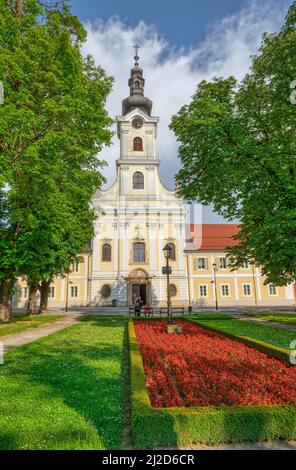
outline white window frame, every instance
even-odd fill
[[[80,286],[76,284],[72,284],[70,287],[70,298],[75,299],[79,298],[80,296],[79,287]],[[73,296],[72,293],[72,288],[77,288],[77,296]]]
[[[219,270],[227,270],[228,268],[227,257],[225,256],[221,257],[218,257],[218,264]],[[223,260],[224,261],[225,259],[225,267],[221,267],[221,260]]]
[[[72,267],[72,273],[80,273],[80,264],[82,264],[78,261],[74,261],[76,262],[73,262]]]
[[[221,297],[231,297],[231,293],[230,284],[226,283],[222,283],[224,284],[221,284],[221,288],[220,289],[221,293]],[[223,288],[225,285],[228,289],[228,294],[226,295],[227,294],[223,294]]]
[[[49,288],[49,293],[48,298],[51,299],[55,299],[56,297],[56,287],[55,285],[51,285]],[[52,297],[50,294],[50,289],[53,289],[54,294]]]
[[[207,257],[198,257],[196,258],[195,259],[195,270],[207,270],[208,268],[208,261]],[[206,267],[199,267],[199,260],[203,260],[204,262],[204,266]]]
[[[250,263],[247,261],[245,262],[241,265],[241,269],[244,270],[249,270],[250,268]],[[247,267],[243,265],[246,263],[247,265]]]
[[[251,297],[252,295],[252,285],[249,283],[243,283],[242,288],[243,292],[243,296],[246,297]],[[250,294],[246,294],[244,288],[245,286],[249,286],[250,290]]]
[[[198,285],[199,293],[199,298],[208,298],[208,285],[206,284],[200,284]],[[206,288],[206,295],[202,295],[201,292],[201,288]]]
[[[29,295],[29,287],[27,286],[26,285],[23,289],[23,297],[24,299],[28,299]]]
[[[276,285],[272,284],[268,284],[268,295],[273,297],[278,296],[278,289]],[[275,291],[275,293],[272,293],[270,289],[272,288],[270,287],[274,287]]]

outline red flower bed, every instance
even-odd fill
[[[143,359],[147,386],[152,406],[157,407],[227,405],[290,404],[296,404],[296,367],[292,367],[278,360],[234,340],[229,339],[219,334],[205,330],[198,326],[186,321],[178,321],[183,327],[183,334],[167,334],[165,321],[135,321],[135,329]]]

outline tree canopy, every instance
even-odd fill
[[[296,107],[290,100],[292,81],[296,79],[296,2],[294,1],[287,14],[285,25],[278,33],[264,34],[261,47],[257,56],[253,58],[250,71],[239,84],[233,76],[226,79],[216,78],[209,82],[203,81],[199,84],[190,104],[185,106],[173,117],[170,125],[180,142],[179,155],[183,166],[176,178],[182,195],[189,200],[197,200],[205,204],[213,203],[214,209],[229,220],[240,219],[241,229],[238,237],[239,245],[228,250],[232,267],[237,268],[245,259],[261,267],[267,281],[281,285],[295,282],[296,272]]]
[[[45,280],[68,269],[73,259],[84,247],[92,236],[92,226],[94,215],[90,207],[90,200],[96,188],[100,186],[103,180],[100,170],[104,163],[97,156],[103,146],[110,144],[111,134],[109,128],[112,122],[105,109],[105,102],[112,86],[112,79],[106,76],[102,68],[96,66],[91,57],[83,58],[79,49],[87,34],[76,17],[72,15],[65,2],[40,2],[36,0],[26,0],[20,15],[16,15],[15,2],[0,0],[0,77],[4,86],[4,104],[0,106],[0,308],[3,303],[2,287],[11,292],[16,276],[25,276],[35,281]]]

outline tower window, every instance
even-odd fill
[[[137,242],[133,244],[133,261],[136,262],[145,262],[145,245],[146,244]]]
[[[143,151],[143,145],[142,138],[138,137],[135,137],[133,141],[133,150],[136,151]]]
[[[111,261],[111,245],[109,244],[104,244],[102,247],[102,261],[109,262]]]
[[[135,172],[133,175],[133,189],[144,189],[144,175],[140,172]]]

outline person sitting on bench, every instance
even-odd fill
[[[135,304],[135,316],[139,316],[140,318],[141,311],[143,304],[143,299],[142,301],[141,297],[138,297]]]

